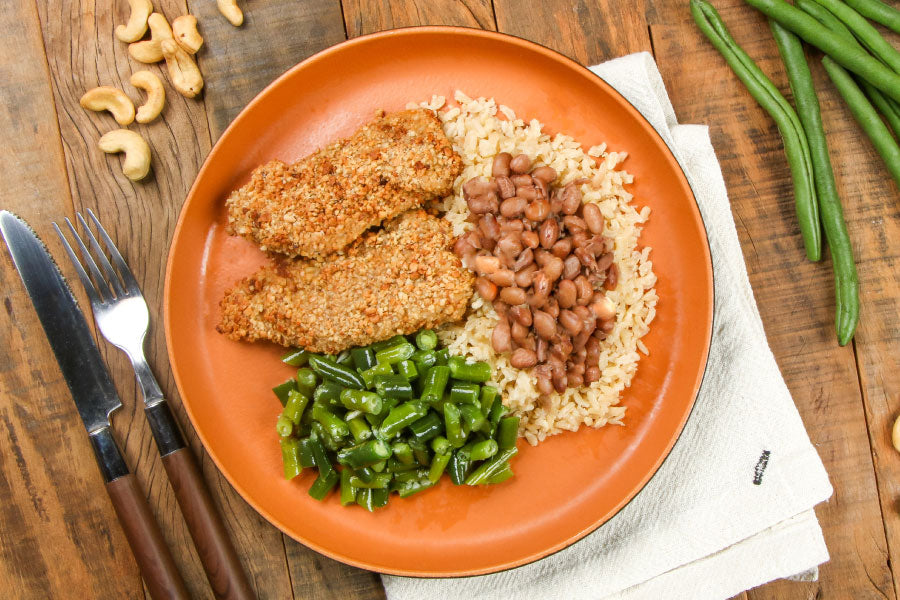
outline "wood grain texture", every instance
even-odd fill
[[[437,2],[426,0],[343,0],[342,4],[347,36],[351,38],[384,30],[403,27],[427,25],[450,25],[495,30],[496,26],[491,0],[444,0]]]
[[[542,44],[571,58],[584,65],[593,65],[606,60],[634,52],[651,50],[650,41],[645,18],[645,0],[623,2],[611,0],[494,0],[498,30]]]
[[[750,599],[795,597],[827,591],[837,597],[895,597],[870,451],[853,349],[837,347],[833,330],[834,306],[830,266],[806,262],[793,211],[793,196],[780,138],[772,120],[760,109],[721,59],[692,24],[650,26],[659,65],[681,122],[710,123],[713,142],[722,165],[751,281],[771,346],[810,435],[825,464],[836,492],[831,500],[817,509],[830,548],[841,548],[821,570],[819,583],[783,583],[748,592]],[[786,77],[772,37],[758,35],[767,26],[758,14],[739,3],[718,7],[735,38],[787,95]],[[854,165],[852,150],[841,156],[843,148],[835,143],[835,164]],[[828,124],[838,119],[825,105],[824,118]],[[844,197],[852,213],[853,201]]]
[[[259,2],[238,2],[243,7],[244,21],[242,27],[234,27],[217,11],[216,3],[208,0],[187,0],[191,13],[197,16],[205,43],[198,55],[198,61],[205,79],[205,102],[212,139],[216,140],[239,111],[262,89],[289,68],[318,51],[345,40],[339,0],[323,0],[299,2],[295,0],[267,0]]]

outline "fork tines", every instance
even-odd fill
[[[53,226],[63,245],[92,304],[101,305],[117,299],[141,294],[138,285],[131,271],[110,237],[91,209],[86,209],[112,260],[112,264],[103,250],[87,222],[80,213],[76,213],[76,217],[88,239],[93,255],[69,219],[65,217],[65,222],[73,237],[82,257],[80,261],[65,236],[55,222]],[[87,264],[87,272],[82,264]]]

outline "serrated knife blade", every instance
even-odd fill
[[[42,325],[85,427],[89,434],[110,426],[109,415],[122,405],[88,326],[75,298],[45,246],[28,224],[12,213],[0,210],[0,230]]]

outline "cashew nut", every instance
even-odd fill
[[[237,5],[236,0],[217,0],[217,5],[220,12],[230,23],[236,27],[242,25],[243,21],[243,14],[241,10]]]
[[[195,97],[203,88],[203,79],[198,67],[190,55],[172,39],[161,40],[162,53],[166,60],[172,85],[180,93],[186,97],[191,98]]]
[[[146,141],[138,134],[132,131],[124,129],[118,129],[109,132],[102,136],[97,144],[104,153],[112,153],[125,152],[125,158],[122,164],[122,170],[124,175],[134,182],[146,177],[149,172],[151,158],[150,149]]]
[[[895,449],[900,450],[900,416],[898,416],[894,423],[892,430],[892,443]]]
[[[137,109],[136,117],[136,121],[140,123],[148,123],[155,119],[163,109],[165,101],[165,93],[163,85],[158,76],[151,72],[146,70],[136,72],[130,77],[130,82],[134,87],[142,89],[147,92],[147,101]]]
[[[173,39],[173,32],[166,19],[161,13],[152,13],[148,19],[148,23],[151,33],[151,39],[130,44],[128,49],[131,56],[137,61],[149,64],[158,62],[164,59],[161,48],[161,41],[165,39]]]
[[[150,0],[128,0],[130,5],[131,11],[129,19],[127,24],[117,26],[115,32],[117,38],[124,42],[135,42],[141,38],[145,33],[147,29],[149,15],[152,13],[153,8]]]
[[[124,126],[133,122],[135,117],[135,109],[131,100],[121,91],[115,88],[106,86],[101,86],[90,90],[83,95],[80,100],[80,104],[83,108],[94,111],[99,111],[108,110],[119,124]]]
[[[194,54],[199,50],[203,43],[203,39],[197,29],[197,20],[195,16],[188,14],[175,18],[172,23],[172,27],[174,34],[174,38],[187,53]]]

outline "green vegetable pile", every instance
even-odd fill
[[[858,278],[849,237],[836,187],[813,81],[800,39],[826,53],[822,60],[826,72],[883,159],[892,177],[900,184],[900,146],[894,136],[900,137],[900,53],[868,22],[868,18],[900,33],[900,11],[877,0],[796,0],[793,5],[781,0],[745,0],[767,16],[786,69],[797,112],[730,35],[716,10],[706,0],[690,0],[690,8],[695,21],[757,101],[775,120],[783,139],[794,183],[796,212],[808,259],[816,261],[821,258],[821,229],[831,251],[835,275],[836,303],[836,330],[839,343],[844,346],[852,339],[859,319]]]
[[[295,377],[272,389],[284,408],[275,426],[280,437],[285,479],[293,479],[306,467],[315,467],[319,472],[308,493],[321,501],[339,484],[342,505],[357,503],[370,511],[386,505],[391,491],[404,498],[435,485],[446,470],[454,485],[494,484],[513,477],[509,461],[517,452],[518,417],[507,417],[497,388],[483,384],[490,379],[491,367],[485,362],[470,363],[439,348],[435,332],[425,329],[410,337],[400,336],[343,352],[335,357],[294,350],[283,357],[283,362],[299,368]]]

